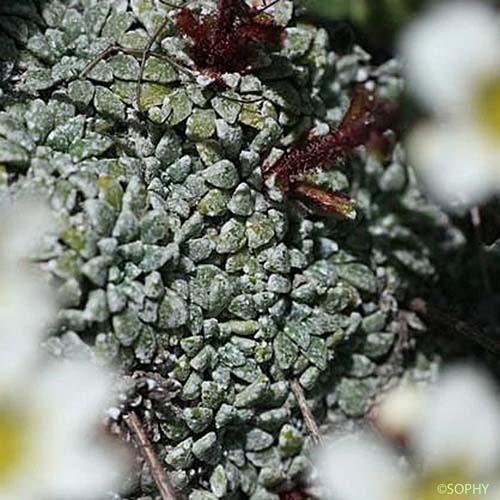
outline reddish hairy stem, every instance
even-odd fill
[[[313,170],[334,161],[347,151],[366,143],[373,134],[380,134],[388,128],[393,120],[396,110],[395,106],[387,101],[378,100],[363,88],[356,88],[353,93],[350,105],[339,126],[329,133],[321,136],[315,136],[310,133],[301,141],[293,146],[273,165],[265,164],[261,167],[264,179],[274,175],[276,179],[277,186],[285,193],[291,192],[311,200],[325,210],[341,214],[347,217],[352,217],[354,213],[353,202],[347,197],[320,187],[301,181],[300,177],[305,173]]]
[[[326,211],[335,213],[347,218],[355,218],[355,211],[354,202],[346,195],[304,182],[298,181],[292,185],[292,194],[299,196],[311,201]]]
[[[320,136],[311,135],[292,147],[280,160],[272,166],[264,166],[263,173],[265,177],[276,175],[280,188],[287,192],[289,184],[293,177],[315,169],[338,158],[347,151],[366,143],[373,133],[380,133],[387,129],[394,115],[395,109],[393,105],[383,101],[378,101],[363,89],[355,89],[350,105],[340,125],[330,133]]]
[[[181,8],[178,13],[176,17],[176,23],[177,27],[187,35],[192,38],[197,38],[201,36],[200,28],[200,24],[197,19],[192,12],[192,11],[186,8]]]
[[[241,72],[247,70],[255,60],[258,54],[256,46],[268,46],[281,44],[283,40],[284,28],[275,24],[273,18],[267,14],[253,9],[241,0],[218,0],[215,11],[211,14],[199,19],[188,9],[181,9],[176,19],[176,26],[192,39],[191,57],[199,70],[213,74],[228,72]]]

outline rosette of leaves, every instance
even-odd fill
[[[139,113],[134,99],[141,51],[171,8],[154,0],[83,0],[71,2],[4,2],[0,8],[1,42],[8,50],[1,54],[0,160],[3,193],[18,196],[34,192],[47,197],[57,216],[58,228],[46,238],[35,256],[58,290],[62,309],[49,346],[62,357],[84,349],[102,362],[119,366],[123,372],[150,381],[138,387],[134,402],[176,487],[191,499],[234,498],[273,499],[308,473],[307,453],[313,444],[289,384],[298,379],[319,421],[363,417],[371,397],[386,382],[377,368],[393,358],[399,300],[433,278],[429,243],[412,226],[426,222],[426,236],[436,229],[436,215],[421,202],[403,153],[389,133],[389,154],[379,155],[362,148],[340,165],[311,174],[312,182],[349,193],[357,201],[358,217],[352,222],[307,210],[264,186],[259,167],[267,155],[276,156],[313,126],[320,130],[337,125],[349,102],[349,85],[376,73],[382,93],[396,93],[400,83],[394,64],[372,69],[368,56],[359,49],[341,59],[329,51],[325,31],[294,21],[292,3],[283,0],[270,11],[278,24],[287,25],[287,42],[281,51],[265,55],[256,71],[221,75],[224,85],[189,76],[189,40],[169,24],[146,64],[142,86],[142,104],[148,116]],[[84,79],[78,73],[105,48],[116,44],[139,52],[114,53],[100,61]],[[146,473],[139,476],[128,497],[155,491]],[[336,392],[324,395],[320,387],[333,376]],[[214,9],[213,2],[203,1],[203,9]]]

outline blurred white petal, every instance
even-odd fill
[[[30,274],[24,270],[18,269],[13,265],[10,269],[5,269],[4,265],[0,265],[0,387],[13,383],[16,378],[27,374],[39,352],[39,345],[48,324],[54,316],[55,310],[53,298],[45,286],[38,282],[36,276]]]
[[[479,1],[445,3],[433,8],[410,26],[401,39],[400,46],[408,83],[411,89],[430,110],[448,113],[461,112],[476,91],[478,83],[498,74],[500,62],[500,40],[499,19],[496,11],[491,7]]]
[[[55,301],[52,293],[44,283],[34,267],[30,265],[27,259],[37,240],[49,228],[50,218],[48,210],[42,203],[26,200],[12,204],[6,202],[0,203],[0,212],[2,216],[0,220],[0,390],[18,381],[25,376],[29,376],[30,368],[35,362],[39,354],[39,345],[49,323],[55,315]]]
[[[48,228],[48,212],[39,205],[26,202],[22,204],[0,206],[2,217],[0,224],[0,442],[0,459],[0,500],[50,500],[54,498],[83,499],[99,496],[114,485],[128,461],[98,433],[105,410],[111,402],[112,383],[111,375],[100,368],[76,361],[56,362],[44,360],[40,348],[40,342],[55,311],[53,295],[29,263],[29,256],[37,240]]]
[[[361,434],[356,436],[334,440],[318,450],[314,459],[318,472],[319,481],[326,491],[328,500],[402,500],[399,493],[403,490],[403,479],[397,465],[397,457],[389,450],[371,436],[366,434]]]
[[[498,480],[494,481],[496,482],[492,482],[488,483],[486,494],[481,497],[484,500],[496,500],[500,499],[500,484]]]
[[[425,406],[426,400],[424,392],[414,386],[406,385],[399,387],[388,393],[378,407],[376,415],[376,423],[378,428],[386,435],[393,438],[404,438],[421,422],[422,414]]]
[[[0,205],[0,212],[2,215],[2,220],[0,224],[0,259],[2,263],[16,261],[27,258],[36,245],[39,240],[50,228],[53,221],[52,217],[48,208],[43,202],[36,200],[22,200],[11,204],[5,204]]]
[[[429,124],[416,127],[410,135],[407,142],[409,158],[430,193],[436,200],[450,208],[473,205],[484,200],[494,192],[499,187],[500,167],[500,149],[496,150],[471,127],[454,124],[445,124],[439,125]]]
[[[70,439],[78,440],[87,438],[89,430],[94,427],[104,416],[103,410],[113,403],[111,396],[112,386],[111,374],[105,370],[90,363],[72,360],[64,362],[55,363],[45,369],[39,376],[36,386],[37,391],[33,395],[33,403],[40,413],[52,414],[50,418],[46,420],[45,425],[49,426],[66,442]],[[57,414],[53,414],[52,408],[58,408]]]
[[[17,460],[14,470],[3,476],[0,468],[0,500],[50,500],[54,498],[64,498],[70,500],[95,498],[118,485],[118,481],[129,465],[127,454],[104,434],[101,425],[105,410],[112,401],[111,392],[112,388],[110,374],[99,368],[87,363],[74,361],[52,362],[46,364],[40,363],[30,371],[31,377],[23,379],[25,386],[17,386],[9,392],[0,393],[0,417],[7,401],[30,418],[25,422],[20,420],[21,429],[27,436],[22,448],[22,460]]]
[[[415,431],[412,437],[412,443],[426,469],[434,469],[463,463],[471,477],[479,478],[498,471],[500,464],[500,405],[495,387],[483,374],[468,367],[455,367],[444,374],[430,396],[421,420],[421,424]]]
[[[115,446],[102,447],[89,445],[84,448],[69,449],[60,464],[59,473],[50,477],[50,483],[47,488],[47,492],[51,496],[67,500],[93,498],[113,489],[119,488],[120,480],[129,463],[129,457]]]

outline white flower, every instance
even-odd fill
[[[125,457],[106,442],[106,438],[98,434],[99,424],[110,401],[111,387],[110,375],[102,370],[82,362],[47,363],[40,348],[40,342],[54,313],[53,294],[44,284],[29,261],[29,255],[34,245],[49,226],[48,212],[37,202],[9,205],[0,205],[0,234],[0,500],[21,500],[86,499],[100,495],[117,483],[126,462]]]
[[[408,140],[408,149],[410,157],[425,181],[431,193],[441,202],[448,205],[471,205],[500,190],[500,20],[496,10],[480,1],[446,3],[432,9],[408,29],[401,40],[401,55],[404,62],[409,87],[434,116],[431,122],[418,127]]]
[[[115,486],[127,461],[123,454],[106,442],[107,438],[97,433],[99,423],[105,409],[110,402],[111,382],[110,375],[94,366],[73,361],[42,366],[32,372],[30,379],[24,378],[25,385],[13,391],[6,390],[0,391],[0,500],[51,500],[57,498],[68,500],[95,498]]]
[[[26,199],[12,203],[3,202],[0,206],[0,212],[2,215],[0,222],[0,261],[3,265],[8,263],[17,265],[24,259],[28,258],[33,249],[36,247],[40,239],[50,227],[53,221],[48,208],[42,201],[33,199]]]
[[[41,278],[27,260],[34,245],[49,225],[48,211],[41,203],[25,202],[12,205],[0,204],[0,375],[0,387],[13,383],[26,372],[22,367],[29,366],[38,355],[39,343],[48,323],[55,313],[53,295],[44,284]]]
[[[400,386],[394,390],[378,405],[376,413],[376,424],[378,429],[384,434],[396,439],[405,439],[416,420],[422,418],[422,413],[425,398],[422,390],[412,385]]]
[[[389,404],[396,412],[398,407],[402,407],[408,432],[409,461],[413,468],[401,468],[401,458],[396,451],[367,433],[333,441],[317,453],[316,462],[320,481],[327,491],[327,499],[338,500],[435,500],[442,498],[443,492],[439,490],[440,485],[458,485],[467,484],[484,485],[482,498],[498,499],[498,479],[500,475],[500,405],[495,390],[488,378],[469,368],[455,368],[444,374],[434,389],[427,394],[420,405],[414,405],[418,409],[413,420],[409,419],[405,405]],[[473,495],[466,496],[457,492],[457,498],[477,498]],[[455,498],[453,494],[448,494],[447,498]],[[396,396],[401,399],[401,392]]]

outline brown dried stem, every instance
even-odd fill
[[[295,396],[304,419],[307,428],[314,439],[318,444],[322,444],[323,440],[317,423],[307,403],[303,390],[298,381],[295,380],[291,382],[291,388]]]
[[[131,411],[122,418],[131,432],[138,446],[140,452],[149,467],[152,476],[159,490],[162,500],[176,500],[176,495],[168,480],[164,470],[146,435],[140,420],[135,412]]]
[[[468,322],[463,321],[455,316],[450,312],[438,307],[429,304],[422,299],[416,298],[410,304],[410,309],[423,317],[436,326],[442,329],[443,333],[453,335],[458,335],[474,342],[495,355],[500,357],[500,342],[485,333],[477,326]]]

